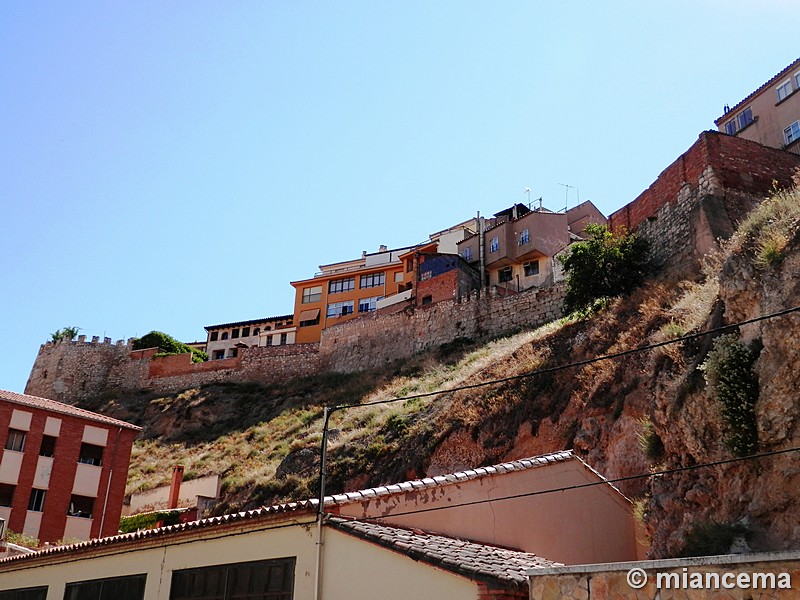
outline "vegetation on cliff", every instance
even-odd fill
[[[800,271],[800,194],[781,192],[742,222],[740,230],[697,270],[667,271],[588,317],[575,315],[541,328],[479,344],[464,339],[379,370],[350,375],[323,375],[266,387],[255,384],[211,385],[164,397],[150,395],[108,396],[86,406],[144,426],[144,435],[135,445],[129,481],[129,492],[167,483],[173,463],[185,464],[187,478],[218,472],[224,476],[224,492],[217,513],[315,495],[323,405],[362,404],[333,414],[331,421],[330,493],[469,468],[569,448],[609,478],[673,471],[657,477],[643,477],[620,483],[621,490],[633,499],[652,544],[651,557],[700,552],[700,548],[730,544],[730,534],[747,530],[746,542],[756,549],[786,549],[800,544],[800,500],[794,491],[800,483],[800,471],[792,454],[698,468],[694,466],[730,459],[758,447],[764,451],[788,449],[800,435],[795,392],[800,385],[800,319],[794,316],[764,321],[728,331],[716,344],[712,336],[683,337],[800,304],[800,291],[794,275]],[[566,365],[673,340],[678,342],[616,358],[560,369]],[[724,394],[734,398],[732,413]],[[396,403],[370,404],[396,398]]]
[[[208,355],[204,352],[196,348],[191,347],[169,335],[159,331],[152,331],[140,338],[133,339],[132,348],[135,350],[151,348],[158,348],[162,350],[161,355],[182,354],[191,353],[193,363],[203,362],[208,360]]]

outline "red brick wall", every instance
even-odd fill
[[[712,131],[702,133],[694,145],[661,173],[653,184],[633,201],[611,215],[608,225],[613,229],[626,228],[632,231],[647,219],[656,215],[663,205],[676,202],[679,191],[686,183],[696,186],[707,167],[711,167],[723,188],[754,195],[765,195],[771,190],[774,180],[781,187],[791,187],[794,171],[800,164],[800,157],[787,152],[764,146],[754,142]]]
[[[432,296],[432,303],[439,302],[445,300],[450,300],[456,297],[459,281],[459,269],[454,269],[425,281],[421,281],[417,284],[416,297],[416,302],[417,306],[422,306],[422,299],[428,296]]]
[[[22,532],[26,516],[46,420],[48,416],[61,419],[61,427],[58,438],[38,536],[42,542],[55,542],[63,538],[84,430],[85,425],[107,429],[109,433],[102,460],[102,472],[93,511],[92,537],[100,536],[100,522],[104,521],[102,535],[113,535],[117,533],[124,495],[132,444],[137,431],[129,429],[121,429],[115,459],[114,451],[118,428],[98,422],[12,403],[0,402],[0,445],[4,447],[8,434],[12,412],[15,408],[21,411],[32,413],[30,429],[27,433],[21,470],[14,494],[8,528],[16,532]],[[105,500],[109,477],[113,469],[113,474],[107,504]],[[106,505],[106,515],[103,519],[103,509]]]

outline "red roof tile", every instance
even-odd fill
[[[126,422],[53,400],[25,394],[21,394],[4,390],[0,390],[0,399],[9,402],[32,408],[36,408],[62,414],[76,417],[114,426],[140,431],[140,427]]]

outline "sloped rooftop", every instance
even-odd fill
[[[140,427],[126,422],[53,400],[25,394],[21,394],[4,390],[0,390],[0,400],[2,400],[27,407],[40,409],[102,423],[108,425],[140,431]]]
[[[326,522],[330,527],[397,552],[412,558],[472,579],[519,589],[528,588],[528,573],[531,569],[552,567],[561,565],[530,553],[459,539],[417,529],[410,529],[367,521],[352,520],[333,517]]]

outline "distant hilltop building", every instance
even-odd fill
[[[0,443],[3,449],[0,461],[0,515],[6,522],[8,529],[52,544],[60,540],[87,540],[116,534],[118,530],[133,440],[141,429],[134,425],[56,401],[29,395],[0,390]]]
[[[723,115],[714,121],[721,132],[753,141],[770,147],[784,149],[795,154],[800,154],[800,68],[800,57],[738,103],[731,107],[726,106]]]

